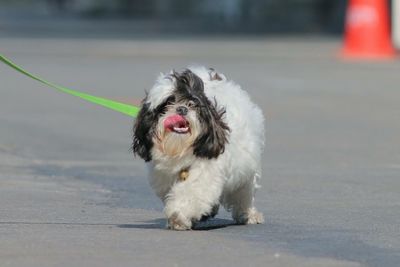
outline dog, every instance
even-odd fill
[[[133,128],[133,141],[132,148],[134,153],[144,159],[148,164],[150,185],[164,204],[164,209],[167,219],[167,228],[175,230],[190,230],[197,222],[216,216],[220,203],[229,211],[237,224],[257,224],[265,222],[263,216],[254,206],[255,191],[259,186],[257,182],[261,175],[261,160],[264,144],[264,117],[259,107],[251,101],[249,95],[235,83],[213,69],[197,66],[190,67],[179,73],[174,71],[159,76],[151,90],[147,92]]]

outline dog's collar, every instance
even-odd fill
[[[187,180],[187,179],[189,176],[189,167],[182,169],[179,173],[179,175],[178,180],[182,182]]]

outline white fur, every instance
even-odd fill
[[[250,99],[249,95],[235,83],[226,79],[224,75],[218,74],[223,80],[210,79],[215,72],[203,67],[193,67],[188,68],[203,80],[205,93],[209,99],[216,99],[218,105],[227,108],[224,120],[231,130],[228,137],[228,143],[225,148],[225,152],[215,159],[205,159],[194,156],[193,151],[189,149],[179,156],[172,157],[164,154],[155,145],[151,151],[152,160],[149,164],[149,178],[151,186],[165,204],[165,213],[168,219],[168,226],[173,229],[180,230],[190,229],[193,221],[199,220],[202,214],[209,212],[215,203],[219,203],[232,212],[233,219],[240,223],[248,224],[263,223],[263,216],[254,208],[254,197],[255,191],[258,186],[257,181],[261,174],[260,160],[264,145],[264,118],[260,109]],[[175,84],[170,75],[160,75],[147,97],[147,102],[154,108],[164,101],[173,92]],[[179,181],[179,171],[190,165],[190,170],[188,179],[184,181]]]

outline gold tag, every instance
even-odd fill
[[[189,176],[189,171],[185,169],[186,170],[182,170],[179,174],[179,180],[181,181],[185,181]]]

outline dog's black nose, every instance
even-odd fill
[[[176,112],[180,115],[185,115],[189,112],[188,111],[187,107],[184,106],[180,106],[176,108]]]

